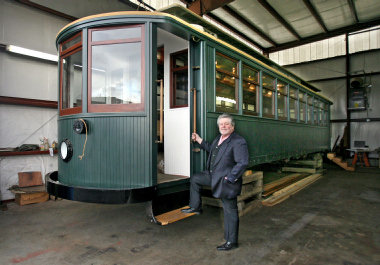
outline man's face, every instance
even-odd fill
[[[234,130],[234,126],[232,126],[231,121],[229,118],[220,118],[218,126],[219,126],[219,130],[222,136],[227,136],[231,134]]]

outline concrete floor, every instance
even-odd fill
[[[192,217],[164,227],[150,223],[145,216],[145,208],[144,204],[126,205],[105,205],[81,203],[62,200],[24,206],[8,203],[8,211],[0,211],[0,264],[111,264],[286,264],[380,264],[380,168],[359,169],[359,172],[347,172],[334,166],[330,165],[324,177],[309,187],[277,206],[257,209],[240,218],[240,248],[227,252],[218,252],[215,247],[223,241],[222,215],[218,208],[206,207],[203,215]]]

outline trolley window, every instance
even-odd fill
[[[290,120],[295,121],[297,121],[298,117],[298,92],[297,88],[291,87],[289,89],[289,106],[290,116]]]
[[[329,125],[329,104],[327,103],[325,103],[323,111],[324,111],[324,125],[327,126]]]
[[[258,95],[260,86],[259,83],[259,71],[251,68],[243,64],[243,114],[257,116],[258,114]]]
[[[276,79],[266,74],[263,74],[262,81],[262,88],[263,108],[263,116],[265,117],[269,117],[273,118],[274,116],[274,107],[275,83]]]
[[[307,123],[312,124],[313,122],[313,98],[309,93],[307,96],[307,106],[308,104],[307,109],[308,109],[307,113]]]
[[[313,108],[313,116],[314,124],[319,124],[319,118],[320,110],[319,101],[316,99],[314,99]]]
[[[300,117],[300,121],[305,122],[306,120],[306,94],[303,92],[299,91],[299,107]]]
[[[171,70],[171,83],[170,104],[171,108],[186,107],[188,106],[188,49],[181,51],[170,55],[171,65],[170,64]]]
[[[123,112],[144,111],[144,25],[130,25],[130,26],[89,29],[89,37],[88,54],[89,58],[88,75],[88,108],[89,112]]]
[[[287,84],[279,80],[277,82],[277,111],[278,119],[282,119],[283,120],[287,119],[287,102],[288,92],[288,88]]]
[[[82,112],[82,42],[82,36],[81,32],[61,43],[59,48],[60,52],[60,115],[67,115],[74,114]]]
[[[321,126],[325,126],[325,119],[324,121],[325,117],[324,110],[325,106],[323,105],[326,105],[322,102],[320,102],[319,105],[319,109],[320,113],[319,118],[320,116],[320,124]]]
[[[220,53],[216,53],[215,69],[216,69],[215,75],[216,79],[216,111],[221,112],[238,113],[238,80],[239,76],[238,69],[238,62],[235,60],[224,55]]]

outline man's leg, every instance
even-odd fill
[[[237,198],[232,199],[228,199],[222,198],[224,214],[224,232],[225,240],[228,242],[234,243],[238,243],[239,220],[237,202]]]
[[[202,185],[209,186],[211,186],[211,176],[207,173],[209,172],[201,172],[196,174],[195,174],[191,177],[190,182],[190,201],[189,205],[191,208],[198,209],[196,210],[201,209],[201,196],[200,192],[201,188]]]

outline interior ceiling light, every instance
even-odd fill
[[[57,55],[53,55],[46,53],[33,50],[20,47],[13,45],[6,45],[6,49],[8,52],[12,52],[15,53],[32,57],[51,61],[58,62],[58,57]]]

